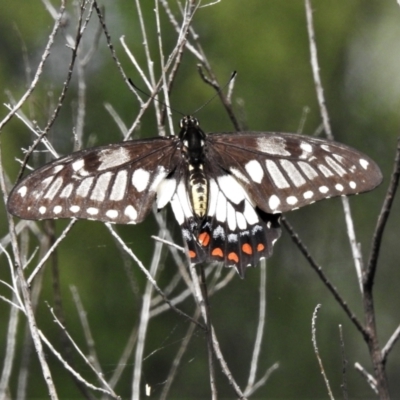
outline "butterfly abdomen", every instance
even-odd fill
[[[208,182],[204,172],[203,163],[193,165],[189,164],[189,179],[190,195],[193,211],[198,218],[202,218],[206,215],[208,207]]]

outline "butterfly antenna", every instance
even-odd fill
[[[136,85],[135,85],[131,79],[132,78],[128,78],[128,81],[131,86],[136,90],[142,94],[153,100],[158,102],[158,103],[181,115],[184,116],[185,114],[177,110],[172,107],[167,105],[166,103],[161,100],[160,100],[155,97],[159,92],[159,91],[153,95],[151,95],[140,88]]]
[[[233,71],[230,78],[229,79],[223,86],[222,88],[216,87],[216,85],[212,82],[207,79],[206,81],[212,85],[213,87],[217,89],[215,94],[205,103],[193,112],[192,115],[194,115],[211,102],[219,95],[225,90],[225,88],[231,84],[231,82],[233,82],[237,75],[237,71]]]

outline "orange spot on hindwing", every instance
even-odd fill
[[[257,251],[261,252],[262,251],[265,249],[265,246],[261,243],[260,242],[257,246]]]
[[[201,244],[205,247],[208,246],[208,245],[210,241],[210,237],[209,233],[205,232],[201,232],[198,238],[198,239],[200,243]]]
[[[196,252],[192,250],[189,250],[189,257],[192,259],[196,257]]]
[[[211,253],[212,257],[213,256],[223,257],[223,252],[221,248],[214,248]]]
[[[228,260],[233,261],[237,263],[239,262],[239,258],[237,254],[238,253],[232,252],[228,254]]]
[[[247,243],[244,243],[242,246],[242,251],[247,254],[250,255],[254,252],[253,251],[251,245]]]

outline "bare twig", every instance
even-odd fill
[[[313,313],[312,320],[312,341],[314,350],[320,369],[322,375],[327,389],[329,398],[332,400],[334,400],[334,399],[330,386],[329,381],[325,372],[325,370],[323,366],[322,360],[319,353],[316,336],[316,325],[317,315],[319,310],[321,306],[319,303],[315,308]]]
[[[371,246],[371,252],[369,257],[368,266],[364,274],[364,290],[371,290],[374,280],[383,234],[388,220],[399,183],[400,171],[400,137],[397,143],[396,155],[390,182],[380,214],[376,226]]]
[[[316,41],[315,37],[312,12],[311,0],[305,0],[305,4],[307,21],[307,27],[309,39],[311,58],[311,63],[314,81],[317,94],[318,103],[320,108],[324,129],[328,139],[333,140],[333,133],[330,124],[329,117],[323,92],[323,89],[319,72],[320,68],[318,62]],[[363,290],[362,283],[362,256],[357,242],[352,218],[350,208],[348,197],[341,197],[343,206],[348,235],[353,256],[354,263],[361,291]]]
[[[62,0],[57,19],[56,20],[51,33],[49,36],[49,39],[44,51],[33,80],[32,81],[29,88],[13,108],[8,114],[0,123],[0,133],[3,128],[13,116],[20,108],[30,96],[36,87],[43,70],[44,65],[47,59],[50,54],[50,49],[54,42],[55,37],[61,25],[62,20],[65,9],[65,0]]]
[[[164,300],[171,308],[173,310],[179,314],[179,315],[183,316],[191,321],[197,325],[205,331],[205,327],[200,323],[182,311],[175,307],[160,288],[155,280],[136,256],[120,237],[109,223],[107,223],[106,226],[110,232],[117,240],[121,245],[124,250],[138,265],[147,278],[152,284],[158,293],[162,296]]]
[[[348,400],[348,396],[347,381],[346,377],[347,369],[347,365],[348,363],[345,352],[345,347],[344,342],[342,325],[339,325],[339,334],[341,351],[342,361],[342,383],[341,385],[343,397],[344,400]]]
[[[310,265],[320,277],[321,279],[331,292],[348,316],[365,338],[368,338],[368,333],[363,326],[356,316],[355,316],[337,290],[325,275],[322,269],[316,262],[311,255],[308,250],[302,242],[289,223],[286,218],[282,217],[282,222],[283,226],[287,229],[292,239],[309,263]]]
[[[140,318],[135,358],[132,385],[132,400],[137,400],[141,398],[140,385],[141,381],[143,357],[145,340],[150,318],[150,309],[152,296],[154,287],[148,279],[143,296],[142,306],[140,314]],[[149,274],[155,278],[159,267],[162,247],[164,245],[160,242],[156,242],[156,244],[151,263]]]
[[[60,243],[64,240],[69,232],[72,228],[76,222],[76,219],[72,219],[67,226],[48,251],[40,260],[36,267],[27,280],[28,285],[30,285],[37,274],[43,266],[44,264],[56,249]]]
[[[382,350],[382,362],[386,364],[387,358],[395,343],[399,340],[400,336],[400,325],[399,325],[394,332]]]
[[[355,363],[355,369],[361,373],[361,374],[367,381],[372,390],[378,395],[379,393],[377,387],[377,383],[376,379],[363,368],[359,363]]]
[[[266,316],[266,284],[267,276],[266,263],[265,258],[260,264],[260,280],[259,295],[260,299],[259,302],[259,309],[258,324],[256,336],[251,363],[250,364],[250,372],[247,385],[244,391],[247,396],[250,391],[254,385],[256,378],[258,363],[259,359]]]

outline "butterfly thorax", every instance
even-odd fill
[[[186,116],[181,121],[181,130],[179,136],[183,145],[182,151],[186,160],[187,175],[187,187],[189,188],[190,200],[193,212],[197,218],[202,218],[206,215],[208,207],[208,181],[204,172],[204,154],[205,134],[199,127],[198,120],[190,116]]]

